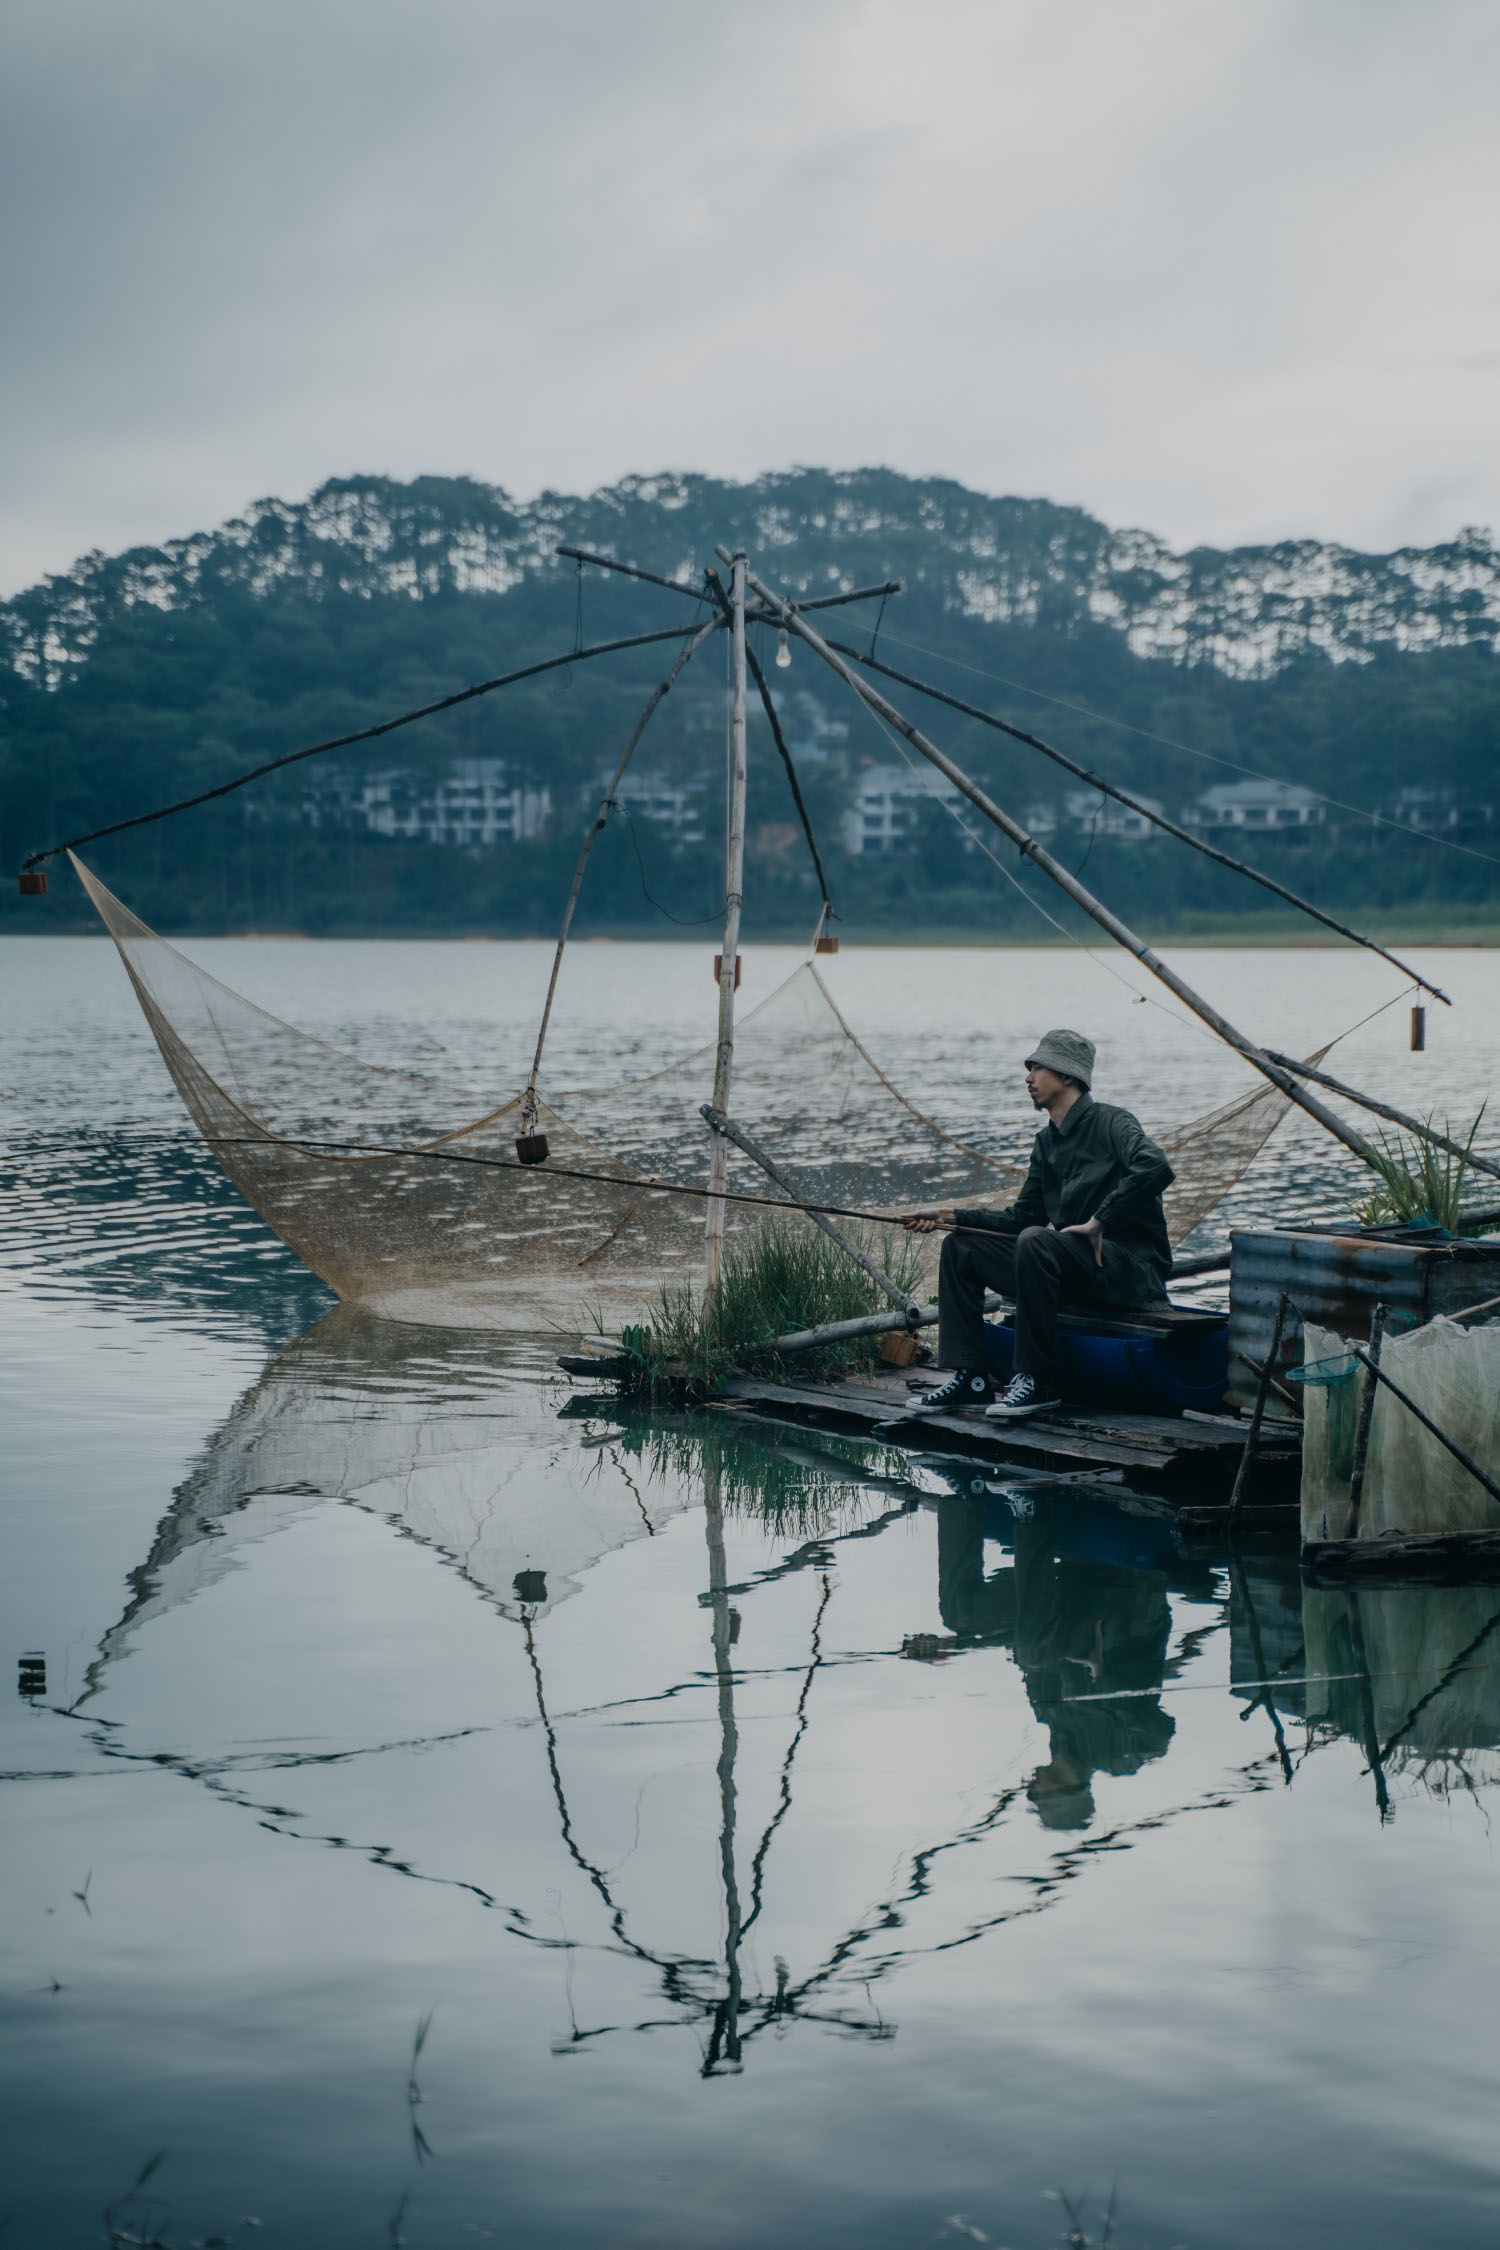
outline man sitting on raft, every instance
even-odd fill
[[[1015,1203],[1005,1209],[948,1209],[905,1215],[903,1225],[915,1232],[955,1228],[943,1245],[940,1267],[938,1364],[954,1370],[948,1380],[913,1404],[918,1412],[983,1406],[991,1417],[1010,1420],[1060,1406],[1053,1344],[1060,1307],[1163,1306],[1171,1256],[1161,1196],[1175,1177],[1164,1155],[1129,1111],[1094,1101],[1090,1092],[1096,1048],[1079,1033],[1061,1028],[1045,1034],[1026,1063],[1028,1093],[1049,1122],[1037,1132],[1025,1181]],[[988,1289],[1016,1302],[1014,1375],[997,1401],[984,1348],[983,1303]]]

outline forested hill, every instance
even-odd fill
[[[1039,500],[988,497],[951,482],[872,470],[837,474],[801,469],[738,486],[698,477],[633,478],[583,499],[546,493],[533,504],[512,503],[500,489],[464,479],[332,479],[303,504],[264,500],[221,529],[111,558],[94,554],[3,608],[9,662],[27,676],[83,659],[111,614],[138,604],[182,611],[227,593],[430,597],[454,593],[505,594],[524,580],[558,575],[557,543],[585,544],[684,578],[712,558],[715,543],[746,544],[798,591],[848,586],[898,574],[965,618],[1075,632],[1093,623],[1116,629],[1135,654],[1212,665],[1238,677],[1263,675],[1310,651],[1337,659],[1480,644],[1493,649],[1500,630],[1500,554],[1487,531],[1468,529],[1447,545],[1374,556],[1315,540],[1177,554],[1147,531],[1113,529],[1084,511]]]
[[[1263,847],[1296,858],[1326,896],[1385,904],[1500,899],[1495,757],[1500,744],[1500,556],[1486,532],[1379,557],[1312,541],[1177,554],[1147,532],[1114,530],[1082,510],[881,472],[798,470],[737,486],[694,477],[636,478],[582,499],[550,494],[524,506],[471,479],[334,479],[300,505],[268,499],[218,530],[113,557],[94,555],[0,607],[0,852],[9,868],[27,848],[217,782],[240,767],[572,645],[579,623],[587,640],[673,622],[682,606],[665,592],[577,575],[554,551],[560,541],[595,546],[669,576],[691,576],[720,544],[742,543],[786,589],[816,592],[899,576],[909,590],[885,612],[881,652],[1029,726],[1174,810],[1249,767],[1335,796],[1316,834]],[[378,752],[362,752],[326,779],[319,768],[110,847],[100,858],[149,910],[179,925],[546,926],[554,871],[575,849],[583,803],[664,663],[650,650],[487,701],[380,745],[378,759],[436,770],[456,757],[502,758],[516,783],[547,794],[532,836],[466,854],[335,830]],[[1005,892],[946,828],[925,818],[894,866],[842,869],[856,912],[905,926],[993,921]],[[802,653],[778,683],[824,827],[839,835],[862,763],[892,755]],[[1149,897],[1160,919],[1254,905],[1179,862],[1105,836],[1093,864],[1121,904]],[[708,788],[721,674],[698,668],[652,732],[652,770]],[[985,732],[947,719],[934,730],[1017,803],[1063,797],[1057,773]],[[651,920],[649,867],[606,848],[594,904],[605,921]],[[768,838],[785,823],[769,777],[761,799],[766,899],[801,919],[801,883]],[[646,836],[645,861],[680,859],[692,837],[679,820]],[[1464,854],[1397,833],[1392,817],[1466,838]],[[1429,792],[1418,814],[1402,791]]]

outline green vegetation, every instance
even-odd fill
[[[1419,785],[1464,852],[1330,806],[1324,823],[1297,833],[1232,835],[1233,848],[1329,907],[1388,916],[1408,934],[1492,933],[1500,919],[1500,677],[1483,586],[1500,582],[1495,553],[1474,536],[1420,556],[1366,557],[1307,546],[1170,556],[1139,534],[1124,541],[1082,510],[974,494],[945,481],[804,470],[746,485],[637,480],[586,499],[550,497],[529,510],[470,480],[337,480],[299,506],[264,501],[239,522],[159,550],[95,557],[0,606],[0,860],[217,784],[248,765],[359,727],[572,645],[580,581],[550,551],[559,539],[601,546],[669,572],[739,538],[768,554],[791,589],[902,577],[908,589],[881,621],[880,654],[1049,737],[1088,766],[1178,811],[1205,788],[1254,769],[1374,810]],[[546,676],[345,754],[306,763],[188,815],[115,838],[88,855],[140,912],[169,931],[550,934],[602,775],[670,658],[655,647]],[[851,859],[839,825],[862,764],[891,762],[890,743],[804,650],[773,679],[845,926],[875,935],[1048,940],[1028,893],[1059,912],[1055,893],[1002,846],[994,866],[935,804],[923,807],[908,857]],[[612,822],[594,854],[579,931],[675,935],[719,913],[724,672],[711,647],[665,703],[637,757],[642,768],[701,789],[700,842],[679,844],[648,819]],[[1164,837],[1134,842],[1062,824],[1051,838],[1060,856],[1148,934],[1276,936],[1297,926],[1279,903]],[[350,805],[381,769],[435,773],[457,757],[503,758],[511,780],[550,795],[551,817],[532,841],[449,847],[369,833]],[[817,898],[763,718],[752,714],[749,938],[807,934]],[[1058,806],[1072,782],[1033,752],[902,690],[897,696],[1008,807]],[[659,589],[589,574],[580,582],[586,642],[691,620],[690,605]],[[65,868],[42,901],[0,884],[0,928],[43,931],[94,926]],[[873,604],[827,625],[849,644],[869,645]]]
[[[893,1505],[907,1504],[912,1491],[910,1458],[896,1449],[810,1430],[789,1444],[785,1431],[747,1417],[641,1408],[637,1414],[626,1408],[624,1426],[614,1443],[653,1479],[670,1477],[714,1485],[726,1512],[764,1524],[781,1536],[811,1541],[860,1526]]]
[[[1470,1153],[1485,1111],[1482,1106],[1457,1154],[1415,1137],[1400,1136],[1393,1140],[1381,1133],[1376,1142],[1365,1143],[1365,1157],[1379,1181],[1358,1210],[1361,1223],[1371,1226],[1409,1225],[1430,1222],[1453,1233],[1463,1232],[1460,1218],[1464,1186],[1470,1167]],[[1441,1129],[1448,1140],[1456,1138],[1446,1120]]]
[[[648,1322],[623,1329],[621,1340],[627,1367],[622,1386],[627,1396],[652,1403],[716,1396],[730,1370],[779,1373],[783,1363],[766,1347],[776,1337],[827,1323],[891,1310],[887,1300],[866,1274],[820,1231],[797,1220],[769,1220],[726,1248],[717,1291],[708,1307],[691,1284],[662,1289]],[[920,1239],[904,1232],[848,1227],[849,1235],[904,1291],[918,1293],[926,1261]],[[800,1376],[815,1379],[877,1362],[882,1339],[878,1336],[795,1355]]]

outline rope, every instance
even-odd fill
[[[23,870],[33,869],[64,852],[101,839],[167,817],[224,796],[268,774],[302,760],[373,739],[518,682],[595,657],[665,641],[686,639],[695,628],[680,626],[578,648],[563,656],[550,658],[476,684],[382,722],[290,752],[245,771],[215,788],[70,838],[29,854],[22,862]]]
[[[683,1196],[701,1200],[723,1198],[743,1205],[844,1217],[886,1227],[900,1223],[889,1213],[795,1198],[768,1197],[712,1187],[703,1187],[633,1175],[569,1168],[548,1161],[542,1166],[523,1166],[519,1160],[481,1156],[436,1146],[406,1147],[333,1140],[315,1136],[285,1136],[267,1132],[256,1135],[234,1136],[204,1133],[202,1138],[210,1148],[249,1147],[284,1149],[311,1156],[324,1154],[357,1159],[407,1159],[464,1164],[482,1168],[526,1172],[534,1182],[550,1176],[646,1193]],[[961,1213],[958,1231],[993,1231],[963,1227]]]
[[[1026,888],[980,832],[975,830],[950,798],[940,793],[932,778],[933,769],[916,758],[896,732],[869,705],[861,705],[910,770],[923,782],[926,793],[945,811],[965,835],[1044,921],[1102,971],[1126,988],[1137,1002],[1157,1007],[1174,1023],[1186,1023],[1218,1046],[1217,1036],[1190,1015],[1179,1015],[1148,993],[1141,992],[1131,979],[1049,912]]]
[[[692,928],[702,927],[722,920],[723,910],[721,906],[705,917],[685,918],[677,915],[657,900],[647,885],[645,866],[641,852],[636,827],[628,806],[623,800],[611,798],[608,802],[609,811],[621,814],[626,822],[638,867],[642,892],[648,903],[658,912],[678,926]]]
[[[596,816],[585,836],[560,927],[523,1106],[524,1130],[533,1131],[537,1105],[536,1086],[569,931],[593,844],[607,822],[608,813],[634,751],[658,706],[667,697],[681,672],[704,642],[723,627],[717,617],[694,626],[664,679],[654,689],[629,738],[610,779]]]
[[[1308,900],[1261,869],[1244,862],[1169,818],[1160,808],[1113,783],[1039,737],[990,712],[855,650],[849,644],[830,638],[828,645],[847,657],[942,704],[1028,745],[1100,793],[1100,804],[1091,827],[1088,850],[1076,876],[1091,853],[1105,796],[1113,798],[1173,837],[1213,861],[1250,880],[1342,936],[1374,952],[1447,1006],[1450,997],[1382,946]]]
[[[1140,991],[1126,974],[1052,915],[1026,888],[980,832],[976,831],[955,805],[935,788],[930,767],[919,761],[879,713],[862,706],[911,770],[921,779],[928,794],[940,804],[970,841],[996,868],[1035,912],[1100,970],[1131,991],[1136,1003],[1154,1007],[1173,1023],[1184,1026],[1214,1044],[1220,1044],[1215,1034],[1190,1013],[1174,1011],[1152,993]],[[1325,1054],[1359,1029],[1408,998],[1411,992],[1421,988],[1416,980],[1329,1040]]]

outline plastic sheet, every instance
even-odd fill
[[[1374,1400],[1358,1528],[1358,1536],[1500,1528],[1500,1505],[1383,1385]],[[1441,1318],[1404,1335],[1386,1335],[1380,1361],[1390,1376],[1456,1444],[1492,1476],[1500,1465],[1500,1326],[1468,1326]],[[1345,1537],[1359,1400],[1367,1377],[1344,1338],[1309,1322],[1304,1328],[1304,1364],[1297,1374],[1305,1400],[1300,1523],[1304,1541]]]

